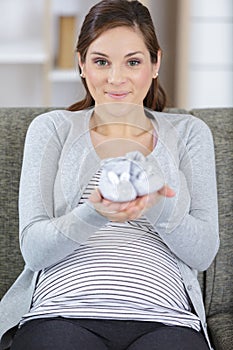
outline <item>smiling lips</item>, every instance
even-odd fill
[[[106,94],[110,97],[114,99],[122,99],[126,97],[129,93],[130,92],[106,92]]]

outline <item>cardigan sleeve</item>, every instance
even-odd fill
[[[40,116],[33,120],[29,128],[26,136],[22,169],[21,174],[19,196],[20,243],[22,254],[27,266],[33,271],[40,270],[57,262],[75,250],[81,243],[86,241],[90,235],[107,222],[107,219],[96,212],[90,203],[86,203],[69,210],[63,215],[55,218],[54,211],[54,185],[59,166],[59,161],[66,136],[68,132],[69,125],[59,114],[53,113]]]
[[[170,152],[170,156],[168,155],[166,143],[163,144],[164,152],[160,152],[161,166],[166,178],[170,179],[168,184],[175,190],[176,196],[172,198],[162,198],[158,204],[148,210],[145,215],[156,231],[175,255],[190,267],[201,271],[207,269],[213,260],[217,252],[219,245],[217,196],[214,146],[211,133],[207,125],[201,120],[191,117],[190,125],[185,134],[182,140],[176,140],[176,146]],[[178,160],[176,166],[174,160],[176,157],[175,152],[178,152]]]

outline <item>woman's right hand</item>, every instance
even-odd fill
[[[103,198],[98,188],[93,191],[90,196],[89,200],[93,205],[96,211],[107,218],[109,220],[115,222],[123,222],[140,218],[144,213],[147,210],[153,206],[163,197],[174,197],[175,193],[168,185],[164,185],[160,190],[137,198],[131,201],[127,202],[114,202]]]

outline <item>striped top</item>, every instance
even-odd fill
[[[141,217],[140,219],[121,223],[110,222],[90,237],[86,243],[81,245],[78,249],[56,264],[41,271],[37,283],[30,311],[23,318],[20,324],[32,319],[43,317],[52,317],[61,316],[71,318],[87,318],[125,320],[156,321],[169,325],[177,325],[190,327],[196,330],[200,331],[200,323],[198,317],[191,312],[191,308],[182,280],[175,257],[145,218]],[[94,187],[98,185],[100,173],[99,171],[89,183],[80,201],[80,205],[87,199]]]

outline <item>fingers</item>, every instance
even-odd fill
[[[93,191],[92,192],[89,197],[90,202],[94,204],[94,203],[98,203],[102,201],[103,198],[102,197],[100,192],[98,188],[97,188]]]
[[[143,206],[134,204],[136,205],[132,206],[132,204],[129,207],[124,210],[117,212],[112,214],[110,220],[114,222],[123,222],[137,219],[141,217],[143,212]]]
[[[119,211],[124,210],[128,207],[131,202],[114,202],[103,198],[98,188],[97,188],[90,194],[89,199],[89,201],[94,204],[100,203],[104,206],[102,207],[108,208],[109,211]]]
[[[160,200],[162,196],[167,197],[171,197],[175,196],[175,192],[167,184],[163,188],[158,191],[144,196],[138,197],[136,199],[129,202],[114,202],[107,200],[102,197],[100,192],[98,188],[92,192],[89,198],[90,201],[98,212],[109,220],[115,222],[123,222],[136,219],[141,217],[145,211],[155,205]]]
[[[165,185],[157,192],[161,195],[167,197],[174,197],[176,193],[174,193],[176,192],[167,185]]]

